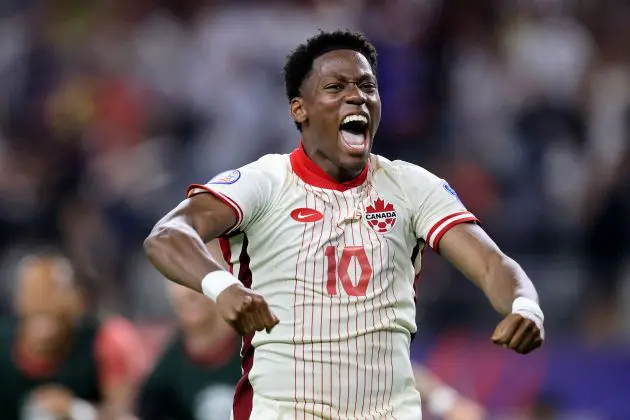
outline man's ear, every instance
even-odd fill
[[[307,120],[308,114],[304,106],[303,99],[299,97],[291,99],[290,106],[290,113],[295,122],[302,124]]]

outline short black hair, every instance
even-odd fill
[[[320,30],[318,34],[308,39],[305,43],[298,45],[296,49],[288,56],[284,68],[285,89],[288,100],[290,101],[294,98],[300,96],[300,88],[311,72],[313,63],[315,59],[324,54],[331,51],[343,49],[353,50],[362,54],[366,58],[375,74],[377,69],[377,53],[375,48],[372,44],[363,34],[358,32],[344,31],[325,32]],[[301,124],[296,122],[296,126],[301,130]]]

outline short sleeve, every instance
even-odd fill
[[[445,180],[438,177],[423,168],[404,162],[399,162],[407,197],[410,201],[412,210],[412,223],[415,235],[418,239],[422,240],[435,251],[438,252],[440,240],[449,229],[461,223],[479,223],[478,219],[470,212],[469,212],[456,193]]]
[[[264,157],[240,168],[223,172],[217,175],[205,184],[194,184],[189,187],[187,193],[187,198],[203,193],[209,193],[213,195],[231,208],[235,215],[236,223],[227,233],[245,229],[265,211],[279,189],[281,179],[278,173],[278,163],[269,157]]]

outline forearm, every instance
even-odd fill
[[[144,243],[145,252],[152,263],[166,278],[189,288],[202,292],[201,281],[207,273],[221,269],[220,265],[214,261],[203,240],[191,226],[185,223],[174,220],[158,225]]]
[[[538,303],[538,297],[537,292],[532,282],[518,263],[512,259],[502,254],[497,254],[490,260],[487,272],[475,281],[483,291],[494,308],[501,314],[506,315],[512,312],[512,304],[516,298],[523,297]]]

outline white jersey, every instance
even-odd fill
[[[289,155],[267,155],[239,169],[222,173],[204,185],[191,185],[189,196],[208,191],[233,209],[238,221],[219,242],[231,272],[264,297],[280,322],[271,333],[261,332],[244,339],[243,352],[244,377],[235,396],[234,419],[250,419],[252,394],[295,410],[286,418],[379,419],[420,419],[420,398],[416,391],[410,358],[410,340],[415,331],[415,279],[420,269],[422,251],[425,245],[437,249],[444,232],[459,223],[476,221],[444,180],[413,164],[372,155],[366,168],[355,180],[342,184],[335,182],[308,158],[301,147]],[[396,412],[398,406],[414,407],[407,413]]]

